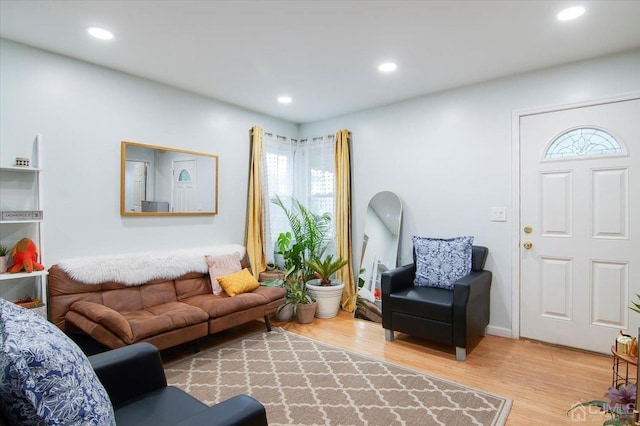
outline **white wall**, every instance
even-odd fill
[[[10,166],[16,156],[32,157],[32,141],[37,133],[42,133],[44,142],[45,218],[46,267],[64,258],[86,255],[170,249],[176,247],[193,247],[223,243],[244,243],[251,126],[256,124],[280,134],[297,135],[297,125],[129,75],[32,48],[6,40],[0,40],[0,163]],[[215,154],[219,155],[219,215],[213,216],[132,218],[119,216],[121,140],[133,141]]]
[[[45,201],[47,265],[68,257],[184,247],[244,241],[249,155],[249,129],[255,123],[270,131],[293,137],[314,137],[346,128],[352,132],[354,259],[360,259],[365,213],[370,198],[381,190],[393,191],[402,199],[404,212],[400,253],[401,264],[411,262],[411,235],[445,236],[474,234],[476,243],[491,248],[487,268],[493,271],[491,332],[508,335],[511,327],[511,288],[519,282],[512,274],[511,259],[518,242],[512,240],[512,202],[511,123],[513,111],[612,96],[640,89],[640,51],[636,51],[435,94],[379,108],[300,126],[135,77],[0,39],[0,163],[9,165],[16,156],[31,157],[31,142],[37,132],[43,134],[45,149]],[[125,140],[219,154],[219,215],[210,217],[124,218],[119,215],[120,167],[120,143]],[[492,206],[507,206],[507,223],[489,222],[489,212]]]
[[[522,75],[440,93],[374,109],[300,126],[299,137],[310,137],[345,128],[352,132],[353,246],[355,259],[360,259],[364,221],[368,200],[378,192],[385,190],[395,192],[403,201],[404,214],[401,235],[400,259],[403,265],[412,261],[411,235],[448,237],[462,235],[474,235],[476,244],[488,246],[490,250],[487,268],[493,272],[490,332],[510,336],[512,316],[512,286],[518,285],[518,278],[512,275],[512,254],[517,248],[518,240],[512,237],[512,172],[512,111],[536,107],[564,104],[610,96],[640,90],[640,51],[628,53]],[[507,207],[507,222],[490,222],[489,217],[491,207]],[[402,78],[401,71],[391,78]]]

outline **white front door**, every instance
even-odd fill
[[[528,115],[520,117],[520,333],[522,337],[594,351],[608,353],[620,330],[629,330],[635,337],[640,320],[640,315],[628,309],[640,291],[640,154],[640,98]]]
[[[173,177],[173,212],[193,212],[197,210],[195,204],[197,183],[196,164],[196,160],[174,160]]]
[[[127,184],[132,186],[126,188],[125,195],[126,193],[125,205],[127,211],[141,212],[141,202],[146,199],[147,164],[146,162],[140,161],[134,161],[126,160],[126,175],[132,178],[126,179]]]

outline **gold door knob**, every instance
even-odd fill
[[[526,241],[523,243],[523,247],[528,250],[532,248],[533,245],[531,241]]]
[[[525,226],[524,229],[523,229],[525,233],[531,233],[532,231],[532,227],[530,226]]]

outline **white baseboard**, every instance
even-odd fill
[[[493,335],[501,337],[512,338],[512,333],[511,329],[489,325],[487,328],[487,334]]]

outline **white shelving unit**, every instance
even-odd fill
[[[6,246],[11,250],[17,242],[24,238],[30,238],[38,247],[38,262],[45,266],[45,270],[39,271],[0,274],[0,297],[13,301],[26,297],[39,298],[46,305],[36,310],[40,314],[47,317],[47,277],[48,273],[46,269],[44,239],[44,214],[43,219],[31,220],[0,220],[0,243]],[[3,157],[0,167],[0,211],[30,211],[39,210],[44,212],[43,205],[42,152],[42,135],[36,135],[29,167],[21,167],[4,164],[9,160]],[[7,264],[11,263],[9,254]]]

